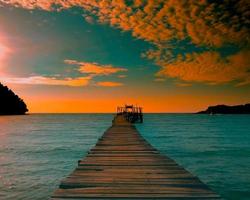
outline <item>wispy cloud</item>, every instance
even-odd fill
[[[125,72],[128,70],[125,68],[119,67],[115,67],[111,65],[102,65],[94,62],[94,63],[85,62],[81,62],[74,60],[65,60],[64,62],[67,64],[71,65],[75,65],[79,67],[79,72],[89,74],[100,76],[106,75],[105,76],[113,74],[120,72]]]
[[[193,84],[187,83],[178,82],[174,84],[181,87],[188,87],[192,85]]]
[[[111,65],[103,65],[96,63],[81,62],[74,60],[65,60],[64,63],[71,65],[75,65],[79,67],[77,69],[82,75],[78,77],[67,77],[65,78],[61,76],[63,75],[57,74],[53,75],[48,77],[49,76],[44,76],[36,75],[38,76],[16,77],[0,77],[0,80],[5,83],[19,84],[34,85],[56,85],[76,87],[92,85],[97,86],[109,87],[113,87],[122,86],[123,84],[124,83],[116,82],[108,82],[110,81],[98,82],[96,84],[94,78],[97,76],[107,76],[120,72],[125,72],[128,70],[127,69],[119,67],[115,67]]]
[[[117,82],[105,81],[103,82],[97,82],[96,84],[97,86],[110,87],[116,87],[123,86],[123,83]]]
[[[81,86],[85,86],[89,85],[90,81],[92,78],[91,76],[74,78],[66,78],[62,79],[54,77],[36,76],[30,76],[28,77],[1,77],[0,80],[5,83],[19,84],[38,85],[56,85],[77,87]]]
[[[180,79],[184,81],[200,82],[220,84],[237,80],[239,81],[238,85],[249,84],[249,74],[250,66],[245,60],[249,58],[250,30],[249,20],[250,16],[249,7],[250,5],[248,0],[229,1],[210,1],[204,0],[200,1],[186,0],[188,1],[166,0],[150,1],[138,0],[128,2],[124,0],[115,1],[111,0],[102,1],[96,0],[50,0],[46,1],[32,0],[0,0],[0,4],[6,5],[20,6],[27,9],[41,9],[49,11],[65,9],[75,6],[80,7],[89,12],[89,16],[96,15],[100,23],[106,23],[125,31],[130,31],[134,37],[145,40],[155,46],[155,50],[151,50],[146,54],[148,58],[153,59],[162,68],[158,74],[162,76]],[[202,53],[192,50],[191,56],[192,60],[189,60],[190,55],[183,52],[184,59],[179,60],[179,56],[174,53],[175,45],[172,45],[174,41],[190,41],[191,44],[205,49]],[[228,44],[235,45],[239,50],[239,52],[224,57],[219,53],[218,49]],[[238,65],[233,59],[241,59]],[[213,49],[212,53],[209,49]]]
[[[165,82],[167,80],[164,78],[162,78],[158,77],[160,78],[155,78],[154,81],[157,82]]]

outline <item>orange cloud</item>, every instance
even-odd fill
[[[180,82],[182,83],[178,82],[174,85],[176,85],[182,87],[188,87],[192,85],[193,84],[188,83],[184,83]]]
[[[109,75],[120,72],[124,72],[128,70],[127,69],[119,67],[114,67],[111,65],[101,65],[97,63],[80,62],[73,60],[65,60],[66,65],[67,64],[80,66],[79,67],[79,72],[88,74],[97,75]]]
[[[223,59],[218,52],[206,52],[198,54],[185,55],[186,60],[181,60],[173,54],[175,46],[170,45],[172,41],[177,41],[190,40],[192,44],[201,47],[205,46],[213,49],[221,47],[225,44],[232,44],[237,46],[241,49],[249,49],[250,38],[249,19],[250,19],[249,4],[249,0],[227,1],[212,1],[204,0],[198,1],[188,0],[184,1],[170,0],[150,0],[146,1],[140,0],[131,1],[128,3],[124,0],[45,0],[0,0],[0,5],[9,5],[20,6],[27,9],[41,9],[49,11],[65,9],[75,6],[80,7],[89,12],[89,16],[96,15],[100,23],[106,23],[125,31],[130,31],[134,37],[148,41],[156,47],[156,51],[148,51],[147,57],[154,60],[162,69],[158,74],[163,76],[174,77],[184,80],[190,81],[214,83],[216,84],[239,80],[239,85],[245,84],[249,84],[249,67],[242,64],[248,58],[241,58],[247,54],[240,52]],[[99,71],[99,68],[93,70],[93,66],[89,66],[82,71]],[[233,59],[241,59],[239,66]],[[186,57],[192,56],[192,62]]]
[[[123,83],[117,82],[112,82],[107,81],[103,82],[97,82],[96,84],[97,86],[110,87],[114,87],[123,86]]]
[[[161,77],[166,77],[165,76],[169,77],[178,78],[185,81],[205,82],[211,84],[215,84],[226,83],[232,81],[238,81],[238,85],[244,85],[250,83],[250,61],[249,59],[250,55],[250,51],[242,51],[234,55],[229,56],[225,58],[221,58],[218,52],[206,52],[199,54],[196,53],[192,54],[188,54],[185,58],[171,64],[167,64],[159,71],[157,75]]]
[[[118,78],[126,78],[128,76],[126,75],[118,75]]]
[[[82,77],[76,77],[74,78],[70,77],[64,78],[60,78],[60,75],[56,75],[51,77],[39,76],[17,77],[0,77],[0,80],[4,82],[5,83],[20,84],[33,85],[59,85],[75,87],[94,85],[106,87],[114,87],[121,86],[124,84],[117,82],[99,82],[95,83],[94,78],[94,77],[99,76],[106,76],[114,74],[114,73],[123,72],[127,71],[127,69],[119,67],[114,67],[111,65],[101,65],[97,63],[77,62],[79,61],[71,60],[66,60],[64,61],[66,64],[73,65],[77,65],[78,67],[78,71],[83,74],[87,74],[86,76]]]
[[[67,0],[69,1],[61,0],[0,0],[0,5],[10,5],[19,6],[28,9],[41,9],[49,11],[65,9],[75,6],[81,7],[89,12],[98,16],[100,22],[107,22],[124,30],[131,30],[133,35],[151,42],[158,45],[162,44],[166,41],[174,39],[181,39],[190,38],[196,45],[204,44],[214,46],[220,46],[224,43],[232,42],[236,43],[249,41],[249,29],[247,28],[249,24],[249,2],[246,0],[241,0],[233,2],[227,1],[210,2],[205,0],[197,2],[190,0],[185,1],[165,0],[152,1],[154,0],[144,1],[136,0],[128,5],[125,0],[119,0],[115,1],[109,0]],[[232,14],[232,9],[235,14]]]

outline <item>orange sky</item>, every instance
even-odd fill
[[[226,96],[222,94],[216,94],[208,96],[204,94],[192,95],[194,94],[180,94],[152,96],[146,94],[137,96],[132,94],[134,96],[118,95],[104,95],[100,94],[100,98],[94,95],[87,97],[74,97],[69,97],[66,93],[64,97],[63,93],[61,96],[55,95],[51,95],[47,97],[41,96],[32,96],[28,95],[25,100],[28,105],[31,112],[40,113],[48,113],[46,112],[55,113],[95,113],[116,112],[116,107],[120,105],[129,104],[131,103],[139,105],[143,107],[145,112],[150,112],[152,113],[157,112],[161,113],[168,112],[172,113],[195,112],[205,109],[208,105],[224,104],[233,105],[243,103],[247,103],[247,97],[242,97],[242,98],[231,96]]]

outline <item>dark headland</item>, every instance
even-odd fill
[[[28,110],[26,105],[22,99],[18,96],[11,90],[6,86],[5,86],[0,83],[0,115],[21,115],[25,114]]]
[[[235,105],[233,106],[223,105],[209,106],[205,111],[201,111],[196,114],[250,114],[250,103],[243,105]]]

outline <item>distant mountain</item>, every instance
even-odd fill
[[[250,114],[250,104],[246,104],[244,105],[238,105],[232,106],[222,105],[210,106],[206,109],[208,110],[198,112],[198,114]]]
[[[3,85],[0,82],[0,115],[20,115],[25,114],[28,110],[26,105],[23,100],[18,97],[12,90],[8,89],[8,87]]]

